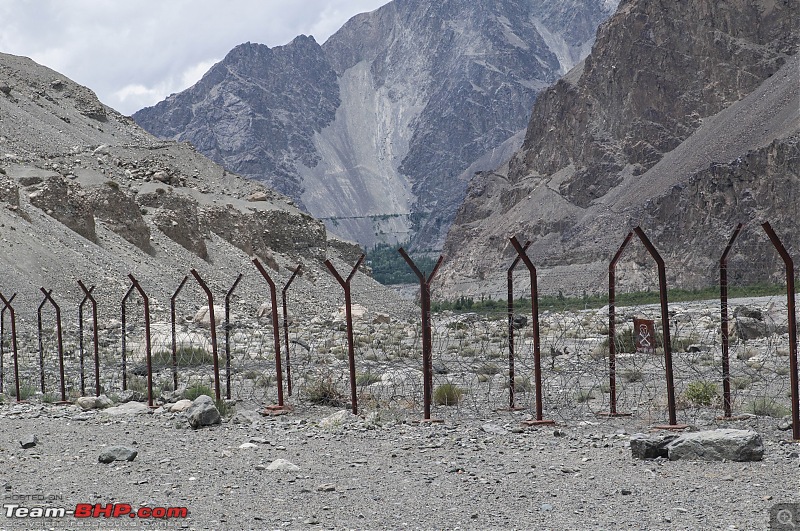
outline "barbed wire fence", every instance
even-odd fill
[[[726,347],[724,342],[720,301],[669,302],[665,321],[663,304],[617,300],[611,324],[609,306],[577,308],[574,300],[550,296],[551,304],[532,316],[530,305],[517,307],[509,320],[504,301],[494,311],[438,312],[431,315],[431,415],[434,419],[481,418],[492,412],[508,410],[511,403],[532,418],[536,412],[534,323],[538,324],[543,417],[558,422],[602,417],[613,409],[651,424],[692,424],[726,416],[726,394],[732,419],[748,413],[763,418],[779,418],[794,414],[792,389],[796,387],[796,319],[788,294],[731,298]],[[4,295],[0,360],[2,391],[9,399],[61,402],[61,361],[66,400],[102,392],[117,400],[148,400],[150,376],[155,404],[216,392],[252,408],[279,402],[279,393],[272,304],[252,311],[241,305],[229,318],[220,298],[214,303],[216,348],[213,341],[208,298],[191,278],[174,295],[175,315],[157,310],[147,323],[143,298],[131,295],[125,302],[125,326],[121,321],[122,304],[96,321],[91,311],[83,311],[80,323],[76,318],[78,305],[59,300],[57,293],[42,297],[42,325],[33,328],[31,321],[11,323],[12,309],[20,303]],[[419,318],[405,320],[355,305],[351,309],[353,321],[354,380],[360,412],[420,419],[424,406],[423,324]],[[347,325],[344,310],[332,315],[288,316],[285,337],[281,318],[279,352],[283,365],[280,378],[286,402],[298,408],[310,403],[347,408],[352,405]],[[618,296],[646,287],[657,293],[660,281],[657,267],[640,248],[621,256],[614,281]],[[745,259],[734,250],[727,268],[736,270],[729,282],[731,288],[759,282],[785,283],[786,275],[767,254]],[[669,323],[672,399],[668,390],[668,364],[664,342],[664,322]],[[518,269],[519,291],[526,291],[525,269]],[[509,337],[514,337],[513,378],[509,356]],[[610,358],[613,342],[615,380],[612,385]],[[647,345],[642,346],[641,321],[646,324]],[[728,369],[724,370],[723,352],[727,349]],[[150,347],[150,369],[147,363],[147,343]],[[101,386],[95,388],[96,372]]]

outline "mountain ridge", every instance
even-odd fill
[[[372,12],[355,16],[321,46],[305,49],[304,60],[291,65],[297,69],[325,57],[327,64],[318,68],[336,75],[337,86],[311,79],[311,87],[320,88],[321,118],[316,124],[287,125],[279,120],[264,122],[259,116],[282,112],[287,117],[317,112],[300,99],[282,107],[268,95],[255,95],[243,109],[227,107],[228,120],[245,122],[250,119],[275,125],[267,132],[226,130],[247,138],[243,144],[262,138],[271,155],[264,155],[265,165],[254,164],[260,152],[256,146],[224,159],[205,140],[213,129],[224,133],[218,120],[204,119],[219,111],[219,92],[238,92],[222,80],[213,87],[203,82],[133,116],[139,123],[159,136],[194,142],[200,150],[248,177],[266,179],[325,222],[330,230],[368,246],[380,241],[401,242],[411,238],[413,249],[440,249],[445,233],[466,191],[466,169],[475,161],[524,129],[535,94],[550,84],[587,51],[598,23],[612,13],[616,2],[564,0],[556,3],[533,0],[509,0],[487,3],[450,0],[433,4],[396,0]],[[180,128],[164,128],[173,115],[192,116],[194,123]],[[288,46],[273,48],[274,55],[291,53],[284,48],[300,48],[294,40]],[[189,97],[205,90],[204,103],[189,103]],[[275,77],[286,78],[292,71],[273,71]],[[333,120],[328,112],[335,106]],[[283,165],[270,163],[278,158]],[[229,56],[219,64],[234,60]]]

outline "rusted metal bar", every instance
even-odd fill
[[[786,271],[787,297],[788,326],[790,353],[790,381],[791,389],[793,438],[795,440],[800,440],[800,391],[798,387],[798,355],[796,310],[794,274],[794,265],[793,260],[768,222],[763,222],[762,227],[784,262]]]
[[[3,303],[3,313],[7,308],[9,312],[11,328],[12,347],[14,366],[14,375],[16,396],[17,402],[21,402],[20,389],[18,359],[18,350],[15,313],[14,309],[11,303],[17,295],[15,293],[8,299],[0,292],[0,299]],[[0,341],[2,340],[2,336],[0,336]]]
[[[90,301],[92,305],[93,343],[95,387],[95,396],[99,396],[101,392],[99,373],[99,347],[97,309],[97,304],[92,294],[95,287],[94,285],[87,289],[80,279],[78,283],[85,295],[79,307],[79,323],[81,366],[81,375],[82,395],[85,394],[83,375],[83,358],[84,354],[83,341],[83,307],[86,302]]]
[[[513,410],[517,409],[515,402],[515,345],[513,321],[514,317],[514,300],[513,271],[521,259],[518,254],[507,270],[507,289],[508,333],[509,379],[509,409]],[[532,242],[529,239],[522,247],[523,251],[527,251]]]
[[[665,359],[665,367],[670,427],[677,427],[675,395],[673,375],[671,344],[669,320],[669,314],[667,286],[665,268],[665,263],[660,255],[641,228],[637,226],[634,231],[642,242],[649,253],[657,263],[659,278],[659,283],[661,315],[663,334],[663,343]]]
[[[533,340],[535,385],[536,389],[535,394],[535,407],[536,419],[528,424],[552,424],[555,422],[543,418],[542,391],[541,357],[540,348],[540,338],[538,300],[538,284],[536,268],[515,236],[511,236],[510,241],[529,271],[531,287],[532,322]]]
[[[398,251],[418,278],[420,284],[421,314],[423,338],[423,386],[424,420],[431,420],[431,406],[433,393],[432,344],[431,309],[431,302],[430,285],[445,258],[441,255],[428,277],[420,270],[402,247]]]
[[[217,400],[221,400],[221,390],[219,372],[219,366],[217,342],[213,294],[205,282],[196,270],[192,269],[190,272],[198,282],[205,293],[206,293],[209,307],[210,328],[213,362],[215,394]]]
[[[292,396],[292,388],[291,367],[289,341],[288,326],[287,292],[290,286],[302,268],[302,264],[298,264],[290,278],[284,286],[282,292],[282,305],[283,319],[284,341],[286,352],[286,364],[287,388],[288,396]]]
[[[43,286],[39,289],[44,295],[45,298],[43,302],[47,301],[53,306],[55,310],[57,334],[57,343],[59,363],[61,403],[66,403],[66,395],[63,350],[63,336],[60,307],[51,296],[53,290],[46,290]],[[40,304],[39,319],[39,337],[40,349],[42,344],[41,337],[41,310],[42,306]],[[42,361],[42,392],[44,392],[44,370]],[[43,351],[40,350],[40,356],[43,360]]]
[[[721,324],[722,365],[723,381],[723,409],[725,418],[730,418],[732,414],[730,384],[729,351],[728,283],[727,274],[727,259],[734,243],[743,228],[743,224],[739,223],[735,229],[719,261],[720,283],[720,302]]]
[[[358,409],[355,364],[352,312],[351,306],[352,304],[350,282],[366,256],[362,253],[346,280],[342,278],[330,260],[325,261],[326,266],[342,287],[344,291],[345,299],[346,320],[347,334],[350,381],[352,413],[357,415]]]
[[[122,390],[127,391],[127,359],[126,338],[127,334],[126,321],[126,303],[128,299],[132,294],[135,288],[134,285],[131,285],[124,296],[121,303],[121,325],[122,329],[121,342],[121,346],[122,350],[121,355],[122,383]]]
[[[226,398],[231,400],[231,361],[230,338],[230,331],[232,327],[230,323],[230,300],[234,291],[243,277],[243,274],[240,273],[229,290],[227,291],[225,299],[225,323],[224,327],[225,333],[226,374]]]
[[[5,312],[9,307],[10,303],[16,298],[16,294],[13,294],[6,305],[5,300],[3,298],[4,304],[2,310],[0,310],[0,393],[4,393],[4,357],[5,319]]]
[[[148,406],[153,408],[152,375],[152,354],[150,320],[149,299],[139,283],[132,274],[127,275],[131,281],[133,286],[139,293],[144,303],[145,336],[146,348],[147,383],[148,389]]]
[[[40,379],[40,390],[43,395],[45,392],[45,378],[44,355],[43,336],[42,311],[47,301],[45,297],[41,302],[37,309],[37,327],[38,349],[39,357]]]
[[[269,286],[271,299],[273,335],[276,370],[278,389],[278,408],[270,408],[274,411],[281,411],[284,407],[283,386],[283,382],[281,360],[280,333],[277,304],[277,294],[276,285],[259,260],[254,257],[253,263],[267,282]],[[267,411],[271,410],[268,406]]]
[[[170,299],[171,317],[171,330],[172,362],[173,384],[173,389],[178,390],[178,376],[177,343],[176,320],[176,300],[179,294],[188,280],[188,276],[185,275]]]
[[[609,332],[609,371],[610,393],[610,410],[607,416],[618,416],[616,398],[617,398],[616,385],[616,354],[615,305],[615,272],[616,266],[622,255],[625,249],[633,237],[634,233],[630,231],[609,264],[609,324],[608,328]]]

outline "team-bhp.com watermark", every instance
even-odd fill
[[[152,507],[146,506],[136,508],[129,504],[124,503],[96,504],[80,503],[71,508],[59,503],[63,501],[59,495],[8,495],[1,510],[6,518],[21,520],[49,520],[65,518],[74,518],[80,521],[91,521],[96,522],[100,519],[117,519],[117,521],[139,519],[168,520],[188,518],[189,512],[187,507]]]

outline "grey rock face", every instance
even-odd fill
[[[425,3],[394,1],[373,12],[355,16],[320,47],[312,38],[301,36],[285,46],[273,48],[248,43],[235,48],[195,86],[133,116],[140,125],[160,137],[191,141],[201,152],[236,172],[271,184],[324,220],[331,231],[368,247],[379,240],[402,241],[412,234],[417,248],[439,248],[473,173],[490,166],[470,167],[524,128],[536,94],[588,54],[597,26],[616,8],[616,1],[578,1],[504,0],[499,2],[450,0]]]
[[[123,446],[110,446],[101,452],[98,457],[98,461],[105,464],[114,462],[115,461],[132,461],[138,456],[138,451],[135,449]]]
[[[632,457],[640,459],[652,459],[660,457],[668,458],[668,445],[673,441],[679,437],[675,434],[671,434],[655,436],[650,436],[643,434],[634,434],[630,440],[630,445]]]
[[[797,90],[796,32],[788,15],[797,5],[739,1],[724,4],[703,0],[679,4],[629,1],[600,29],[590,56],[537,98],[522,149],[506,164],[476,177],[449,233],[443,253],[450,258],[439,275],[441,283],[458,282],[461,293],[504,293],[479,281],[496,277],[513,254],[507,240],[510,229],[534,240],[529,252],[548,272],[543,289],[569,289],[574,295],[592,287],[631,226],[642,225],[667,262],[682,264],[668,274],[685,288],[715,284],[716,261],[737,222],[768,216],[777,233],[795,243],[799,216],[783,214],[796,211],[800,186]],[[738,277],[765,281],[770,272],[783,267],[765,236],[756,227],[739,237],[729,268]],[[641,267],[629,275],[643,289]],[[643,252],[635,259],[650,262]],[[649,65],[660,64],[656,72]]]
[[[186,411],[187,418],[190,426],[194,429],[221,423],[221,417],[219,412],[215,406],[213,401],[208,395],[200,395]]]
[[[667,446],[669,459],[673,461],[683,459],[713,461],[727,460],[732,461],[760,461],[764,453],[764,446],[760,435],[754,431],[730,429],[720,429],[716,430],[683,434]]]

